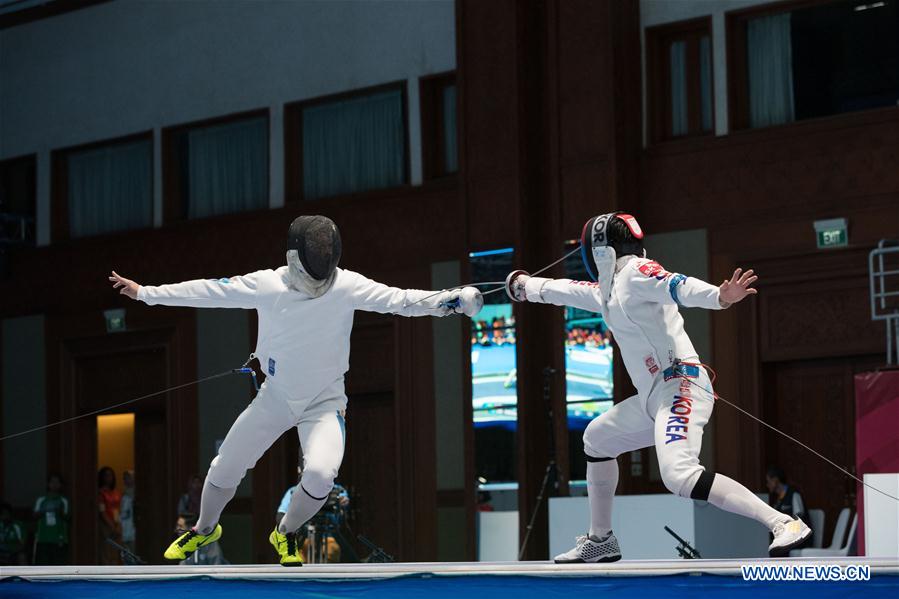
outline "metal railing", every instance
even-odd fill
[[[887,364],[899,364],[899,240],[893,240],[883,239],[878,243],[878,247],[869,253],[869,273],[871,314],[872,320],[885,320],[887,344]]]

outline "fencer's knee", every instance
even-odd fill
[[[607,461],[617,458],[620,452],[608,439],[603,433],[602,429],[598,427],[592,429],[589,425],[583,434],[583,441],[584,451],[588,462],[601,461]],[[597,421],[594,420],[591,425]]]
[[[301,485],[304,491],[310,496],[316,499],[323,499],[327,497],[333,487],[335,479],[337,475],[337,469],[321,465],[313,465],[307,464],[303,471],[301,479]]]
[[[699,465],[692,466],[670,466],[661,468],[661,477],[666,488],[673,494],[687,498],[707,500],[714,474],[706,471]]]
[[[241,464],[237,464],[234,460],[223,459],[221,455],[217,455],[211,462],[207,475],[207,481],[214,486],[225,489],[237,487],[245,476],[247,468]]]

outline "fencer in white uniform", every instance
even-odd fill
[[[654,445],[663,482],[669,491],[683,497],[710,501],[719,508],[759,520],[774,533],[773,552],[784,552],[801,543],[812,533],[805,524],[773,509],[746,488],[724,475],[706,471],[699,461],[703,428],[710,417],[715,403],[711,382],[685,330],[679,306],[720,310],[757,292],[749,286],[757,279],[751,271],[736,271],[732,279],[717,287],[698,279],[667,271],[658,263],[646,258],[642,243],[643,233],[633,215],[613,213],[596,217],[586,222],[581,239],[582,257],[593,282],[531,277],[524,271],[511,272],[507,280],[507,292],[513,300],[568,306],[601,313],[614,338],[637,394],[616,405],[587,425],[584,436],[591,521],[589,534],[578,538],[575,548],[554,558],[557,563],[610,562],[621,558],[618,542],[611,529],[612,500],[618,481],[617,455]]]
[[[441,292],[401,289],[381,284],[352,271],[336,267],[341,251],[339,232],[332,221],[324,217],[302,216],[291,225],[287,266],[228,278],[190,281],[158,286],[138,285],[113,273],[111,278],[122,291],[150,305],[255,309],[258,314],[258,339],[254,354],[267,378],[252,402],[235,421],[210,466],[204,485],[199,519],[195,527],[174,541],[165,557],[179,560],[220,535],[219,516],[248,470],[285,431],[296,427],[303,453],[303,473],[300,487],[271,539],[286,565],[300,565],[295,539],[288,538],[321,508],[333,485],[344,455],[346,398],[343,378],[349,367],[350,338],[355,310],[410,316],[444,316],[458,312],[473,317],[483,304],[480,292],[473,288]]]

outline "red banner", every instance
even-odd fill
[[[859,374],[855,376],[856,420],[856,456],[857,476],[862,479],[865,474],[899,472],[899,369]],[[858,483],[857,500],[858,522],[857,533],[858,555],[865,555],[864,536],[863,492],[873,492],[863,490],[863,486]]]

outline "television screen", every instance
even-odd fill
[[[515,438],[517,426],[516,347],[516,333],[512,304],[503,291],[484,296],[485,306],[471,322],[471,371],[473,422],[475,430],[475,444],[477,477],[491,483],[516,481],[515,458],[516,449]],[[513,267],[513,248],[470,253],[470,261],[472,281],[503,281]]]

